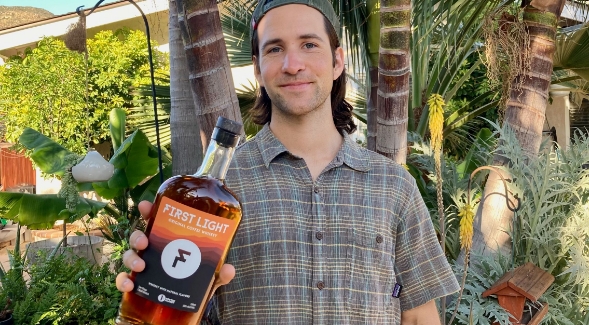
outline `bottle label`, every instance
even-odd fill
[[[182,311],[197,312],[203,303],[206,295],[212,285],[216,268],[219,263],[226,248],[230,243],[238,225],[237,221],[223,218],[189,207],[164,196],[161,200],[149,236],[149,245],[142,256],[147,266],[143,272],[136,273],[134,291],[137,295]]]

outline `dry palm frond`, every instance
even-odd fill
[[[502,119],[502,110],[504,110],[512,88],[521,88],[525,79],[521,78],[519,82],[514,84],[512,81],[519,75],[525,74],[531,67],[531,58],[528,49],[530,45],[529,33],[527,33],[525,24],[522,18],[522,9],[512,12],[510,7],[506,7],[493,15],[488,15],[485,19],[483,25],[483,36],[485,40],[485,49],[482,62],[487,66],[487,76],[490,82],[491,86],[501,86],[502,90],[502,97],[499,105],[500,111],[500,119]]]

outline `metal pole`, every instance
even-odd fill
[[[148,47],[148,55],[150,71],[151,84],[153,103],[153,107],[155,123],[156,133],[156,138],[158,154],[158,162],[160,178],[160,183],[164,183],[164,178],[163,171],[160,138],[158,118],[157,107],[156,92],[155,87],[154,72],[152,50],[151,46],[149,25],[146,17],[144,13],[138,5],[132,0],[126,0],[137,8],[142,16],[145,25]],[[91,10],[89,13],[85,15],[81,10],[84,6],[81,6],[76,9],[77,14],[81,16],[86,15],[84,16],[88,16],[93,13],[96,8],[106,0],[100,0]]]

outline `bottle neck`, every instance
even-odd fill
[[[224,180],[227,172],[235,150],[235,147],[226,147],[218,144],[215,140],[211,139],[210,143],[202,163],[199,169],[194,176],[209,176],[220,180]]]

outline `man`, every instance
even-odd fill
[[[242,222],[217,282],[218,312],[222,325],[273,324],[387,324],[440,324],[434,299],[458,291],[458,284],[437,241],[429,215],[413,179],[402,167],[379,155],[357,146],[348,135],[356,129],[351,117],[351,106],[344,101],[345,93],[344,55],[338,39],[338,20],[328,0],[263,0],[257,5],[252,26],[252,50],[256,78],[262,90],[252,112],[254,119],[265,126],[256,136],[237,150],[226,181],[242,202],[243,214]],[[124,257],[124,263],[134,271],[142,271],[145,263],[130,250]],[[135,232],[130,240],[134,248],[143,249],[148,245],[143,233]],[[130,291],[134,286],[125,274],[120,274],[116,284],[121,291]],[[151,204],[142,202],[140,209],[146,216]]]

